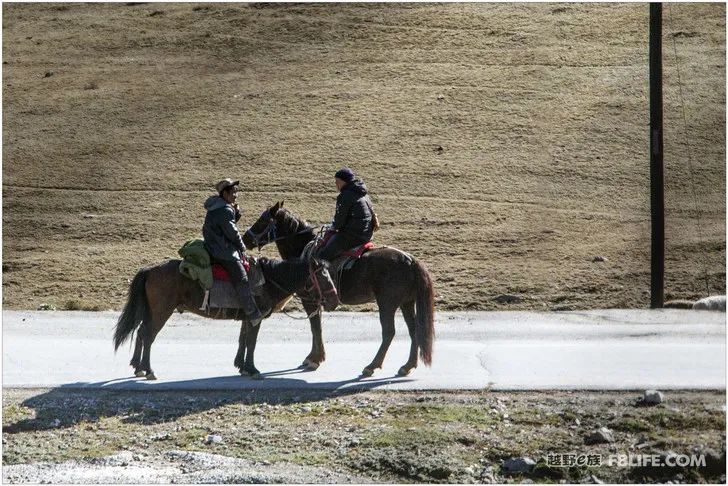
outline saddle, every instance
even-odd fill
[[[337,292],[341,293],[340,283],[343,272],[351,269],[358,260],[368,251],[376,247],[373,241],[367,241],[367,242],[354,248],[344,251],[330,263],[329,270],[330,275],[335,285]]]
[[[241,304],[237,293],[228,273],[225,268],[218,264],[212,264],[213,284],[212,288],[206,292],[205,298],[200,310],[225,309],[235,309],[235,312],[242,311]],[[261,295],[263,286],[266,282],[262,269],[256,258],[249,257],[242,262],[248,275],[249,282],[253,295]]]

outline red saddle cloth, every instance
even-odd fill
[[[213,279],[216,280],[226,281],[230,281],[230,276],[223,266],[218,264],[213,264],[212,269]],[[243,260],[243,265],[246,272],[250,272],[250,265],[247,260]]]
[[[364,253],[369,250],[375,248],[375,245],[373,241],[369,241],[361,245],[352,249],[342,252],[341,255],[349,257],[356,259],[360,257]]]

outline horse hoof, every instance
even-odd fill
[[[320,365],[320,363],[312,362],[314,361],[309,361],[309,362],[305,369],[309,371],[314,371],[318,369]]]
[[[409,375],[411,370],[403,366],[398,371],[397,376],[403,377]]]
[[[137,370],[134,375],[136,376],[134,377],[142,377],[146,376],[146,372],[142,370]]]
[[[250,374],[252,380],[262,380],[265,378],[259,373],[255,373],[251,375]]]
[[[244,369],[239,369],[239,374],[242,376],[249,376],[250,374],[249,372]]]
[[[374,370],[370,368],[364,368],[361,375],[364,377],[370,377],[374,374]]]
[[[149,380],[157,380],[157,379],[154,373],[152,372],[146,374],[146,379]]]

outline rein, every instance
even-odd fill
[[[317,279],[316,274],[322,271],[324,267],[314,268],[313,260],[311,260],[309,264],[309,278],[311,281],[311,287],[304,286],[304,290],[307,294],[311,291],[315,290],[319,298],[312,300],[306,300],[306,302],[312,302],[317,304],[316,309],[311,314],[304,318],[298,318],[291,316],[284,310],[281,311],[290,318],[298,320],[310,319],[320,313],[324,297],[323,298],[324,293],[336,292],[334,288],[327,291],[323,292]],[[267,279],[269,281],[280,290],[289,295],[296,293],[294,291],[285,288],[273,279],[272,277],[268,276]],[[303,302],[304,298],[300,298]]]

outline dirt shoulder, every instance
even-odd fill
[[[251,479],[255,482],[498,482],[523,480],[585,482],[648,482],[654,480],[684,482],[725,482],[725,391],[670,391],[662,404],[650,407],[637,406],[638,392],[369,392],[272,391],[228,392],[166,392],[138,393],[52,389],[48,390],[10,389],[3,392],[3,475],[6,482],[63,481],[72,478],[80,482],[166,481],[193,482],[238,482]],[[671,453],[706,456],[706,467],[623,467],[605,464],[613,454],[666,455]],[[545,464],[549,454],[601,455],[602,466],[555,467]],[[508,473],[502,462],[513,458],[531,457],[537,464],[524,473]],[[585,437],[604,426],[613,434],[613,442],[585,445]]]

